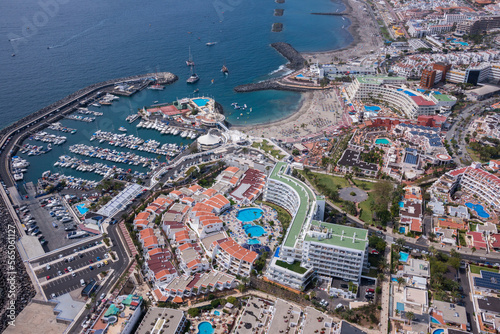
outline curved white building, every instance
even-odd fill
[[[197,145],[199,150],[202,151],[206,151],[211,150],[218,147],[219,146],[224,142],[223,138],[212,133],[212,129],[207,134],[200,136],[197,140]]]
[[[397,109],[403,113],[407,118],[415,118],[420,115],[433,115],[439,110],[439,106],[429,98],[424,95],[412,90],[406,89],[403,85],[407,80],[402,77],[397,77],[367,76],[365,77],[356,77],[352,83],[346,88],[346,92],[350,100],[361,100],[365,101],[373,99],[382,101],[388,105]]]
[[[287,210],[293,217],[280,249],[279,256],[280,261],[272,261],[266,273],[267,278],[278,283],[300,290],[300,284],[306,284],[311,278],[311,268],[315,274],[338,277],[358,282],[362,271],[367,265],[368,248],[367,230],[321,222],[324,215],[325,201],[323,197],[318,196],[305,184],[299,180],[289,175],[291,169],[290,165],[280,161],[275,166],[268,179],[264,193],[264,200],[275,204]],[[299,262],[299,266],[308,270],[298,269],[294,262]]]

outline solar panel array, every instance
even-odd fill
[[[482,287],[484,288],[496,290],[500,290],[500,273],[480,270],[481,274],[482,277],[475,277],[474,280],[474,285],[478,287]]]
[[[405,161],[404,162],[409,164],[416,165],[418,160],[418,156],[410,153],[407,153],[405,157]]]

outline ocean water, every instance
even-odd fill
[[[320,51],[343,47],[352,41],[352,37],[347,31],[348,21],[336,16],[316,16],[309,13],[342,11],[345,7],[340,1],[322,0],[310,1],[288,0],[282,5],[270,0],[192,0],[188,1],[154,0],[145,2],[128,0],[117,1],[31,0],[22,0],[3,4],[0,14],[0,66],[2,77],[0,88],[0,128],[90,84],[108,79],[155,71],[169,71],[179,76],[179,81],[154,96],[156,100],[169,101],[191,94],[196,87],[200,94],[212,96],[228,110],[228,121],[239,125],[262,123],[285,117],[294,111],[301,94],[286,92],[258,92],[237,94],[232,89],[237,85],[265,79],[287,61],[268,45],[278,41],[290,42],[298,51]],[[190,48],[201,80],[193,86],[184,83],[190,73],[185,63]],[[236,113],[229,115],[231,102],[245,103],[253,108],[251,117],[236,119]],[[285,29],[280,33],[271,33],[272,22],[282,22]],[[285,8],[284,17],[273,17],[274,8]],[[225,78],[219,70],[225,62],[231,74]],[[205,42],[217,42],[216,46],[206,47]]]
[[[52,132],[67,136],[69,141],[61,146],[54,146],[49,154],[27,158],[31,163],[24,181],[35,181],[45,169],[96,180],[101,177],[68,169],[55,171],[53,164],[62,153],[74,156],[67,148],[74,143],[108,146],[97,141],[89,142],[90,135],[97,129],[116,132],[122,124],[133,134],[144,139],[152,138],[164,142],[189,144],[190,140],[175,136],[162,136],[154,130],[138,129],[124,121],[127,115],[135,113],[137,109],[154,101],[169,102],[181,97],[192,96],[195,88],[200,89],[198,94],[213,97],[224,106],[227,121],[235,125],[260,124],[284,118],[296,111],[301,98],[299,93],[276,91],[266,91],[247,93],[235,93],[233,88],[238,85],[267,79],[284,73],[283,66],[287,61],[271,47],[271,43],[281,41],[290,43],[300,52],[332,50],[346,46],[353,40],[347,29],[349,21],[337,16],[316,16],[309,13],[342,11],[346,8],[340,1],[320,0],[309,2],[298,0],[286,0],[286,4],[277,4],[271,0],[193,0],[189,1],[153,0],[146,2],[127,0],[118,1],[30,0],[22,0],[3,4],[0,14],[0,71],[1,75],[0,96],[0,128],[36,111],[90,84],[114,78],[157,71],[168,71],[177,75],[179,80],[162,91],[145,90],[129,98],[122,97],[110,107],[91,108],[105,113],[92,124],[63,119],[63,125],[79,129],[75,135]],[[188,60],[189,47],[196,65],[195,69],[201,80],[193,86],[185,84],[190,72],[184,61]],[[232,102],[249,105],[253,110],[251,114],[236,112],[230,106]],[[280,33],[271,32],[272,22],[283,22],[284,30]],[[284,17],[274,17],[274,8],[285,8]],[[225,62],[231,73],[226,77],[219,71]],[[217,42],[215,46],[207,47],[206,42]],[[132,170],[145,171],[138,166]],[[39,146],[40,142],[26,141]]]

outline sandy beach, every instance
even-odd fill
[[[242,127],[233,127],[253,137],[263,137],[281,139],[285,141],[298,141],[304,137],[321,135],[325,132],[330,132],[336,128],[342,121],[342,111],[338,104],[335,90],[331,90],[313,91],[302,94],[301,104],[297,111],[288,117],[282,120],[270,123],[252,126]]]
[[[342,111],[338,104],[333,89],[323,91],[314,91],[303,93],[300,105],[296,112],[284,119],[270,123],[244,127],[234,126],[234,128],[254,137],[272,137],[286,141],[297,141],[304,137],[330,131],[342,123]],[[383,45],[383,40],[379,37],[373,35],[380,30],[369,10],[363,10],[364,4],[355,0],[345,0],[346,8],[345,12],[351,23],[348,29],[354,39],[351,44],[341,49],[312,53],[301,53],[304,58],[313,62],[328,63],[334,62],[339,59],[347,60],[355,56],[359,57],[370,54],[372,50],[379,50]]]

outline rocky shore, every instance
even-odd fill
[[[0,269],[0,300],[0,333],[4,331],[12,320],[27,306],[36,293],[23,261],[18,252],[16,247],[13,247],[19,236],[14,223],[3,201],[0,197]]]

